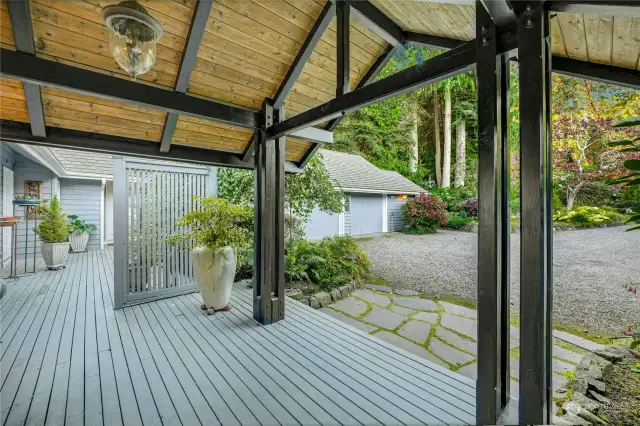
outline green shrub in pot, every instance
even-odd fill
[[[41,240],[42,254],[48,269],[58,269],[64,267],[69,249],[69,244],[68,240],[70,231],[66,216],[60,204],[58,197],[54,196],[50,203],[46,202],[37,207],[40,216],[39,221],[36,231]]]
[[[90,233],[98,229],[95,224],[87,224],[85,220],[80,220],[77,215],[69,215],[69,228],[70,232],[69,239],[71,246],[72,252],[80,252],[85,251],[89,240]]]

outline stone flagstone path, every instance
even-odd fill
[[[476,354],[477,350],[477,311],[472,309],[446,302],[419,298],[418,293],[408,290],[398,290],[394,293],[386,286],[366,285],[364,289],[355,290],[350,296],[319,310],[329,315],[389,343],[436,363],[475,380],[477,376]],[[576,346],[558,340],[554,346],[553,373],[555,391],[567,383],[567,377],[575,372],[577,363],[582,359],[586,351]],[[511,365],[512,389],[517,393],[519,346],[519,328],[511,326]]]

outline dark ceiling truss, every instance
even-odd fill
[[[242,161],[237,154],[228,152],[178,145],[173,145],[169,153],[159,152],[158,143],[153,141],[121,137],[67,129],[47,127],[47,137],[36,137],[31,134],[26,124],[8,120],[0,120],[0,126],[2,130],[2,141],[7,142],[79,150],[118,155],[128,155],[138,157],[154,159],[191,162],[208,165],[249,169],[254,169],[254,160]],[[286,162],[285,169],[290,173],[296,173],[302,170],[291,162]]]
[[[77,67],[6,49],[1,49],[0,58],[2,65],[0,72],[2,76],[30,83],[55,87],[73,92],[91,95],[150,108],[187,115],[202,119],[215,121],[243,128],[256,129],[259,123],[260,112],[184,94]]]
[[[197,55],[206,26],[212,5],[212,0],[198,0],[190,28],[175,86],[175,91],[181,93],[186,93],[191,75],[197,59]],[[169,112],[167,115],[161,141],[160,152],[168,152],[171,146],[172,141],[179,114],[174,112]]]
[[[35,50],[34,40],[31,22],[30,8],[27,0],[7,1],[16,50],[28,54],[35,55]],[[32,135],[42,137],[46,136],[44,113],[40,87],[34,84],[26,83],[23,85],[26,104],[30,120]]]

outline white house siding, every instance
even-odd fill
[[[317,208],[315,208],[312,212],[305,226],[305,230],[306,238],[310,240],[314,240],[323,238],[329,236],[339,235],[339,214],[330,214],[322,211]]]
[[[362,235],[383,232],[383,196],[380,194],[371,194],[353,193],[351,196],[351,235]]]
[[[9,216],[14,213],[11,211],[5,212],[3,208],[3,203],[2,201],[4,196],[3,192],[4,172],[5,167],[11,170],[14,170],[16,161],[16,155],[15,151],[11,148],[4,142],[0,142],[0,217]],[[5,257],[3,251],[3,240],[4,239],[0,238],[0,264]],[[1,232],[5,232],[3,227]]]
[[[398,198],[396,195],[390,195],[387,201],[388,217],[388,232],[397,232],[401,231],[404,227],[404,222],[402,216],[402,207],[409,200],[407,199]]]
[[[67,215],[78,215],[80,220],[84,220],[88,223],[96,225],[97,229],[91,233],[88,245],[88,249],[100,249],[100,216],[101,195],[102,185],[101,181],[95,180],[61,179],[60,184],[60,195],[62,207]]]
[[[16,155],[16,161],[14,169],[14,182],[15,196],[20,196],[25,194],[25,181],[42,181],[42,200],[51,200],[53,193],[54,183],[57,179],[54,173],[48,169],[20,155]],[[25,252],[25,246],[26,244],[28,256],[33,256],[33,244],[34,234],[33,230],[36,224],[34,220],[29,220],[28,229],[24,219],[25,213],[25,207],[15,206],[15,215],[22,218],[17,227],[17,254],[18,258],[22,258]],[[36,255],[36,259],[41,250],[39,237],[35,245]],[[28,242],[24,240],[28,237]]]

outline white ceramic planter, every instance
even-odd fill
[[[41,250],[47,269],[57,269],[63,267],[67,259],[70,245],[69,242],[57,243],[51,243],[41,242]]]
[[[196,247],[191,252],[193,263],[195,277],[202,297],[204,302],[203,309],[207,309],[209,313],[225,308],[229,304],[236,268],[236,256],[232,247],[226,246],[215,251],[202,247]]]
[[[85,251],[89,240],[89,232],[80,233],[78,232],[74,232],[69,235],[69,241],[71,248],[73,252],[81,252]]]

